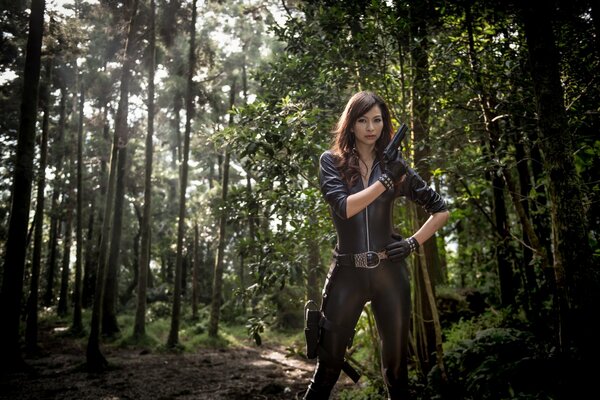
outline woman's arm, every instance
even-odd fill
[[[376,182],[359,192],[351,195],[347,197],[346,202],[346,218],[350,218],[363,210],[375,200],[383,193],[387,190],[385,187],[380,181],[376,181]]]
[[[365,189],[357,193],[351,194],[346,184],[342,179],[336,166],[334,158],[330,151],[325,151],[320,158],[320,168],[319,175],[321,190],[326,200],[329,204],[336,215],[343,219],[350,218],[363,210],[386,190],[385,186],[378,180]]]
[[[446,210],[432,214],[429,218],[413,236],[417,241],[421,245],[434,235],[435,232],[445,225],[449,218],[449,212]]]

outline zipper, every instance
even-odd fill
[[[368,209],[368,205],[365,209],[365,214],[366,220],[365,218],[366,223],[366,227],[367,243],[367,252],[370,251],[370,237],[369,226]]]
[[[365,206],[365,218],[367,241],[367,252],[371,251],[370,248],[370,238],[369,223],[368,210],[369,206]],[[372,172],[375,168],[378,163],[379,163],[376,159],[374,162],[367,180],[367,187],[370,185],[371,181]]]

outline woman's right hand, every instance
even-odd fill
[[[408,170],[408,163],[403,158],[399,151],[395,159],[387,163],[385,167],[385,172],[394,182],[398,182],[406,173]]]

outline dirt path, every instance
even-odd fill
[[[58,399],[100,399],[104,400],[147,399],[165,400],[170,399],[297,399],[301,398],[314,369],[314,364],[298,357],[286,357],[284,347],[266,344],[260,347],[246,346],[223,349],[199,349],[195,352],[182,354],[152,353],[136,350],[104,348],[105,354],[111,365],[110,371],[100,374],[90,374],[83,369],[85,349],[71,338],[54,336],[49,343],[45,343],[46,355],[26,361],[36,370],[36,375],[14,374],[0,377],[0,399],[23,400]],[[351,384],[345,377],[340,380],[340,388]]]

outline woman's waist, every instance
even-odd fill
[[[390,226],[390,229],[384,229],[378,228],[376,232],[371,232],[367,233],[366,231],[350,232],[345,231],[341,232],[337,231],[337,251],[342,254],[352,253],[350,254],[364,253],[369,251],[373,251],[377,252],[384,251],[387,246],[395,240],[391,236],[392,231]]]

